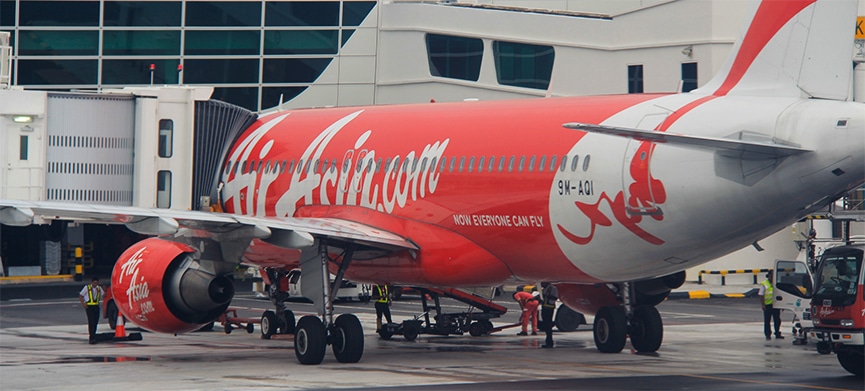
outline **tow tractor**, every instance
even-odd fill
[[[865,244],[857,244],[826,249],[821,257],[816,272],[816,283],[811,301],[810,310],[814,328],[808,331],[809,336],[817,341],[817,351],[822,354],[834,353],[842,367],[849,372],[859,377],[865,375],[865,268],[863,268],[863,254],[865,254]]]
[[[489,299],[474,294],[451,288],[414,288],[421,295],[423,313],[401,323],[390,323],[383,325],[379,333],[382,339],[389,339],[394,335],[402,335],[406,340],[411,341],[415,340],[419,334],[448,335],[461,335],[467,332],[473,336],[480,336],[496,331],[490,319],[497,318],[506,313],[507,308],[494,303]],[[468,311],[453,313],[443,313],[440,298],[443,296],[452,298],[470,305]],[[429,315],[434,311],[435,315]]]

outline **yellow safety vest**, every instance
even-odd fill
[[[87,285],[88,299],[86,303],[89,306],[93,306],[98,305],[101,298],[101,290],[97,287],[95,288],[91,285]]]
[[[382,303],[388,303],[389,301],[388,288],[387,286],[380,286],[376,285],[374,288],[378,290],[378,294],[379,298],[378,297],[377,302]]]
[[[765,305],[772,305],[774,302],[774,289],[772,283],[767,280],[762,280],[761,284],[764,289],[764,294],[763,299]]]

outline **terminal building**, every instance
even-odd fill
[[[425,1],[416,0],[216,1],[0,0],[0,198],[98,203],[113,205],[191,209],[207,208],[211,173],[195,162],[214,158],[228,130],[245,126],[262,112],[294,108],[559,96],[689,91],[706,83],[721,66],[738,33],[748,2],[721,0],[471,0]],[[81,244],[88,251],[85,274],[108,275],[118,254],[138,237],[121,226],[0,227],[0,253],[5,274],[68,274],[70,248]],[[770,251],[760,254],[749,248],[705,268],[732,269],[797,255],[798,232],[816,225],[809,221],[760,243]],[[819,237],[826,240],[865,233],[862,223],[816,222]],[[855,67],[854,100],[865,101],[865,54],[858,40]],[[863,210],[861,189],[840,203],[840,209]],[[860,15],[865,15],[865,1],[860,1]]]

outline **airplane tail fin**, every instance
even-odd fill
[[[752,3],[740,37],[719,73],[704,86],[691,92],[697,94],[720,96],[731,95],[760,96],[783,96],[847,100],[850,93],[853,69],[852,60],[855,21],[858,0],[764,0]]]

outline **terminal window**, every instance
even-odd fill
[[[643,93],[643,65],[642,64],[638,65],[628,65],[628,93]]]
[[[681,63],[681,70],[682,92],[688,92],[697,88],[698,87],[697,82],[697,64],[695,61],[690,63]]]
[[[478,81],[483,51],[483,41],[479,39],[433,34],[427,34],[426,41],[430,71],[433,76],[472,81]]]
[[[553,46],[548,46],[496,41],[493,45],[494,55],[498,84],[538,89],[547,89],[550,83],[555,55]]]

